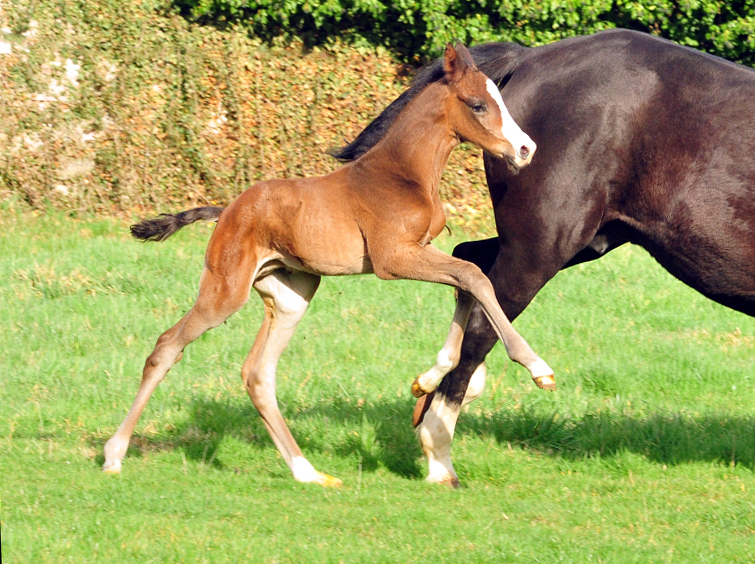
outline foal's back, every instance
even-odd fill
[[[228,247],[229,236],[255,256],[257,261],[268,262],[276,261],[291,268],[321,275],[347,275],[369,273],[371,269],[362,233],[360,220],[365,214],[365,207],[349,173],[352,166],[348,165],[326,176],[295,179],[270,180],[258,183],[248,189],[223,212],[209,245],[207,256],[210,261],[222,255]]]

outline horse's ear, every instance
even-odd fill
[[[462,43],[457,42],[455,47],[450,43],[447,44],[444,55],[444,70],[447,77],[451,80],[459,80],[463,74],[467,69],[476,70],[476,66],[472,57],[467,48]]]

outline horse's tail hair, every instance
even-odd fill
[[[426,86],[443,78],[443,59],[439,58],[431,64],[425,67],[412,82],[411,86],[396,99],[361,132],[354,141],[343,147],[329,150],[330,155],[342,161],[354,161],[378,143],[407,104],[419,94]],[[513,43],[488,43],[471,47],[469,50],[479,70],[489,77],[500,87],[515,70],[527,48]]]
[[[163,241],[185,226],[201,220],[214,221],[218,219],[225,208],[209,206],[207,207],[200,207],[174,214],[162,214],[156,218],[143,220],[129,227],[133,237],[146,241]]]

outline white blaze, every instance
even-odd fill
[[[487,79],[486,86],[489,93],[495,102],[498,104],[502,119],[502,134],[512,145],[518,156],[521,147],[526,146],[531,156],[537,146],[528,135],[524,133],[508,112],[499,90],[491,79]]]

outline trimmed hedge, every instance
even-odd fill
[[[311,45],[325,43],[334,37],[348,38],[351,42],[385,46],[406,60],[418,56],[423,59],[438,54],[445,43],[456,38],[469,44],[489,41],[512,41],[532,46],[614,27],[623,27],[652,33],[751,66],[755,65],[755,0],[656,0],[652,2],[624,0],[278,0],[175,0],[183,13],[205,21],[239,21],[244,23],[254,35],[267,39],[278,36],[296,37]]]
[[[5,4],[0,12],[0,90],[4,103],[0,103],[0,211],[12,206],[44,210],[50,207],[80,212],[117,213],[167,211],[215,203],[227,203],[256,180],[327,174],[340,165],[325,152],[354,138],[365,125],[405,90],[409,77],[384,48],[362,49],[337,41],[325,48],[303,49],[302,42],[277,39],[265,44],[238,25],[225,30],[194,24],[175,14],[171,0],[114,1],[110,0],[37,0]],[[466,146],[454,151],[443,177],[442,194],[451,223],[469,230],[492,229],[490,206],[480,150]]]

